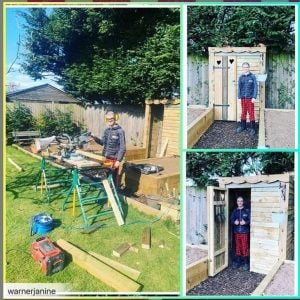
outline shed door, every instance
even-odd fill
[[[214,60],[213,73],[214,71],[214,101],[213,105],[214,109],[214,120],[224,120],[235,121],[237,118],[237,60],[236,55],[222,56],[215,55]]]
[[[228,266],[228,191],[225,189],[210,186],[207,188],[208,222],[208,276],[214,276]]]
[[[214,119],[218,120],[239,121],[241,113],[241,104],[237,100],[237,91],[238,79],[242,72],[242,65],[244,61],[250,63],[250,71],[256,75],[264,72],[263,61],[263,55],[260,53],[252,53],[236,54],[215,54],[213,61],[213,81],[214,83],[212,92],[214,96],[211,104],[214,108]],[[255,116],[258,122],[259,110],[259,103],[260,95],[258,95],[258,100],[255,104]]]

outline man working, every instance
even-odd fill
[[[106,159],[104,162],[105,165],[109,165],[112,167],[115,186],[118,188],[119,184],[119,166],[125,154],[126,150],[125,132],[122,128],[116,121],[116,114],[112,111],[108,111],[105,116],[108,126],[105,130],[102,138],[98,138],[92,134],[91,136],[95,141],[97,143],[103,146],[102,154]]]
[[[243,72],[238,81],[238,98],[241,102],[242,113],[241,114],[241,124],[237,131],[239,134],[246,129],[246,123],[247,111],[249,114],[250,122],[250,126],[249,133],[251,136],[255,135],[255,124],[254,105],[257,95],[257,82],[256,78],[254,74],[250,72],[250,67],[249,63],[245,62],[242,65]]]
[[[244,271],[249,270],[249,243],[250,221],[250,210],[244,207],[244,201],[242,197],[237,197],[237,207],[231,214],[230,218],[230,222],[233,226],[233,230],[235,243],[235,258],[233,264],[233,268],[238,268],[242,265]]]

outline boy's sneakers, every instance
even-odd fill
[[[243,265],[242,268],[243,271],[249,271],[249,264],[247,263]]]
[[[241,265],[240,262],[233,262],[233,267],[232,265],[233,269],[238,269],[240,266]]]
[[[237,128],[237,133],[240,133],[246,129],[246,120],[241,120],[240,127]]]
[[[254,136],[256,132],[255,131],[254,129],[250,128],[249,130],[249,134],[250,136]]]
[[[239,133],[240,133],[246,129],[241,126],[237,128],[236,132]]]

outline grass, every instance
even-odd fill
[[[113,214],[106,216],[104,220],[100,221],[104,226],[90,234],[83,234],[80,229],[74,229],[83,225],[83,219],[80,213],[80,208],[76,207],[76,217],[72,216],[70,205],[65,211],[61,211],[61,205],[64,198],[63,194],[52,201],[48,204],[39,191],[36,192],[33,188],[39,168],[40,161],[13,147],[6,147],[6,198],[5,223],[6,259],[5,264],[6,276],[5,281],[11,283],[69,283],[73,292],[114,292],[111,287],[106,285],[76,265],[68,258],[65,268],[61,271],[50,276],[44,276],[38,263],[33,260],[30,249],[32,242],[40,236],[36,235],[31,236],[30,232],[32,216],[42,212],[50,214],[55,221],[55,228],[47,234],[53,242],[61,238],[72,243],[86,251],[93,251],[116,260],[142,272],[137,282],[143,285],[142,292],[179,292],[179,236],[178,228],[168,220],[164,221],[154,217],[145,215],[130,207],[124,207],[127,213],[125,226],[118,226]],[[112,257],[112,250],[125,242],[135,243],[139,250],[138,254],[129,250],[120,258]],[[146,226],[151,226],[152,238],[152,246],[150,250],[142,249],[141,242],[143,230]],[[7,157],[12,158],[24,170],[19,172],[8,162]],[[165,239],[165,248],[158,248],[160,239]]]

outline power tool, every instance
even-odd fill
[[[64,267],[65,256],[63,252],[57,247],[53,243],[48,237],[41,237],[33,242],[31,246],[31,253],[34,260],[40,263],[43,273],[47,276],[51,275],[62,270]]]

